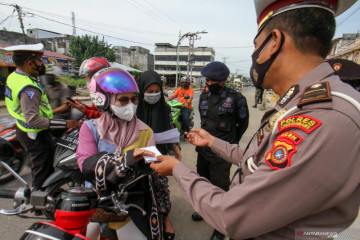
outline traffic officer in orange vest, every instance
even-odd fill
[[[207,146],[220,157],[239,166],[229,191],[225,191],[213,185],[206,179],[199,176],[182,162],[170,156],[157,156],[161,163],[151,163],[151,167],[161,175],[173,175],[179,185],[184,197],[209,224],[232,239],[303,239],[317,239],[324,236],[331,238],[350,226],[357,216],[360,202],[360,93],[340,80],[329,64],[324,61],[331,47],[332,39],[335,32],[335,17],[353,5],[356,0],[321,0],[317,1],[299,0],[255,0],[255,4],[258,21],[258,32],[254,40],[255,48],[252,58],[251,76],[255,87],[270,88],[281,97],[273,109],[265,112],[258,129],[247,147],[233,145],[212,136],[204,130],[194,129],[188,135],[189,141],[198,146]]]
[[[47,97],[42,87],[37,80],[37,76],[45,74],[45,67],[42,61],[42,57],[44,49],[43,44],[35,44],[31,45],[20,45],[3,48],[7,51],[13,51],[13,60],[16,66],[16,70],[8,76],[6,83],[5,96],[6,105],[9,112],[16,120],[16,133],[20,143],[29,155],[31,163],[32,175],[32,186],[36,189],[41,189],[43,183],[46,179],[53,171],[54,145],[50,129],[69,128],[76,128],[81,124],[78,121],[70,120],[53,119],[53,113]]]

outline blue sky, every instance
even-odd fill
[[[22,7],[26,14],[24,18],[24,28],[39,28],[66,34],[72,34],[71,19],[71,11],[75,12],[76,27],[109,36],[104,39],[114,46],[135,46],[139,45],[148,49],[153,53],[155,48],[154,44],[158,42],[169,42],[175,46],[179,38],[179,32],[184,33],[206,30],[208,34],[202,34],[200,40],[195,41],[195,46],[205,46],[214,47],[216,54],[216,60],[221,61],[225,59],[232,72],[237,72],[248,76],[251,63],[251,56],[253,49],[253,39],[256,33],[256,15],[252,0],[226,0],[222,1],[214,0],[105,0],[72,0],[52,1],[38,0],[34,1],[22,0],[12,1],[0,0],[1,4],[17,4]],[[347,12],[337,18],[338,28],[334,37],[341,37],[343,33],[353,33],[360,32],[360,2],[356,2]],[[14,8],[0,5],[0,22],[10,17],[0,25],[0,29],[5,28],[10,31],[21,32],[16,13],[11,16]],[[82,35],[86,33],[94,35],[78,28],[77,34]],[[188,41],[184,39],[182,44],[187,45]]]

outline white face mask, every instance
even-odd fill
[[[144,93],[144,101],[145,101],[150,104],[154,104],[158,102],[160,100],[161,96],[161,92],[157,92],[159,93]]]
[[[128,121],[132,120],[135,114],[137,109],[137,105],[133,104],[134,103],[129,103],[128,105],[122,106],[110,105],[112,112],[119,118]]]

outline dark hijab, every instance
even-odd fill
[[[146,71],[141,74],[139,81],[139,102],[137,110],[137,117],[145,123],[156,133],[162,132],[171,129],[170,110],[169,104],[166,104],[163,92],[162,83],[159,74],[154,71]],[[150,104],[144,101],[144,93],[147,88],[154,83],[159,84],[161,92],[161,97],[158,102],[154,104]],[[165,149],[161,146],[160,148],[157,144],[158,149],[162,154],[166,154]]]

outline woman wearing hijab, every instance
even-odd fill
[[[158,73],[154,71],[146,71],[141,74],[139,81],[139,102],[137,110],[137,117],[150,126],[155,133],[160,133],[168,130],[174,127],[172,122],[170,106],[166,104],[163,92],[161,79]],[[176,158],[181,159],[180,148],[178,144],[156,144],[156,146],[163,155],[167,155],[171,150],[174,150]],[[172,226],[170,221],[169,212],[159,211],[164,214],[164,239],[174,239],[174,230]],[[166,177],[162,177],[162,181],[166,182],[166,186],[168,181]]]
[[[129,73],[121,69],[115,68],[106,68],[97,72],[91,80],[89,87],[91,98],[97,108],[103,112],[100,118],[86,121],[80,129],[79,138],[79,143],[76,154],[79,167],[87,181],[91,182],[99,194],[113,189],[117,189],[119,185],[144,173],[148,168],[144,161],[135,156],[141,155],[137,148],[155,145],[153,131],[135,115],[138,102],[138,88],[136,83]],[[125,221],[104,223],[107,230],[115,231],[119,239],[161,239],[161,235],[158,218],[159,207],[158,198],[167,199],[158,193],[157,189],[165,188],[156,173],[152,173],[135,184],[134,190],[141,190],[145,192],[144,196],[139,197],[147,214],[143,216],[139,210],[129,208],[129,215]],[[93,224],[88,229],[90,230],[89,239],[97,239],[99,224]],[[123,236],[123,225],[134,228],[130,236]],[[169,203],[161,207],[166,208]],[[102,230],[104,224],[100,224]]]

